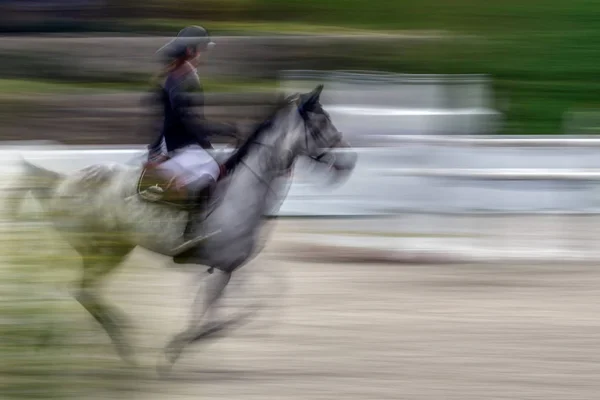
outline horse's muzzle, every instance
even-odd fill
[[[338,171],[342,171],[351,172],[355,168],[357,161],[358,155],[352,148],[348,142],[343,140],[334,148],[335,152],[335,159],[331,166]]]
[[[333,150],[332,155],[334,158],[331,164],[331,171],[333,175],[333,181],[337,184],[342,184],[349,178],[355,167],[358,159],[358,155],[346,141],[342,140],[338,144]]]

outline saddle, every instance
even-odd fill
[[[180,184],[180,177],[175,174],[170,173],[160,169],[161,163],[147,163],[144,167],[138,180],[137,189],[137,194],[143,199],[149,202],[162,204],[185,210],[193,209],[206,204],[209,200],[213,192],[212,188],[208,188],[199,193],[192,192],[189,188],[184,185]],[[220,164],[220,173],[217,182],[226,176],[226,170],[224,165]]]

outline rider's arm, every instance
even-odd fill
[[[148,147],[148,162],[159,162],[165,158],[166,154],[165,147],[164,138],[161,133]]]
[[[167,155],[166,146],[163,134],[163,127],[161,121],[157,120],[153,122],[153,138],[148,146],[148,162],[160,162]],[[148,99],[158,103],[157,99],[158,94],[154,93],[152,97]],[[152,107],[155,105],[150,102],[150,106]]]

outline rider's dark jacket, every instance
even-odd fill
[[[168,75],[163,84],[158,88],[156,98],[162,117],[157,129],[157,135],[148,147],[150,159],[163,152],[171,152],[193,144],[197,144],[206,149],[212,148],[209,137],[215,135],[229,135],[234,134],[235,129],[229,125],[210,122],[205,119],[203,111],[204,99],[202,88],[196,71],[193,70],[179,77],[172,73]]]

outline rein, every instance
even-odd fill
[[[309,147],[308,140],[308,136],[309,132],[314,138],[318,135],[307,123],[307,119],[305,114],[299,107],[297,112],[302,116],[304,128],[305,144],[305,149],[307,154]],[[266,185],[273,194],[277,195],[277,193],[272,189],[271,185],[267,182],[242,159],[240,163],[244,165],[262,184]],[[276,172],[277,176],[281,176],[286,174],[289,176],[291,176],[293,169],[293,163],[288,167],[283,169]],[[253,144],[273,149],[276,149],[276,146],[268,144],[255,140],[250,140],[249,144]],[[318,162],[329,153],[326,149],[324,152],[319,155],[315,157],[308,157]]]
[[[297,103],[299,96],[289,102],[291,103],[296,103],[297,111],[302,117],[305,140],[305,153],[309,154],[309,134],[314,138],[319,137],[320,133],[314,129],[315,128],[308,123],[308,118],[306,113]],[[271,184],[267,181],[245,161],[246,154],[244,154],[237,162],[244,165],[258,180],[262,184],[263,184],[277,197],[277,192],[273,189]],[[259,131],[256,131],[241,147],[247,148],[252,145],[257,145],[269,148],[275,150],[277,149],[276,145],[267,144],[255,139]],[[333,145],[326,149],[320,154],[314,157],[308,156],[310,158],[318,162],[322,162],[322,159],[328,155],[331,154],[329,150],[341,141],[341,136]],[[293,163],[289,163],[291,164],[285,168],[274,171],[277,177],[285,175],[291,176],[293,169]],[[226,168],[227,161],[221,166],[223,172],[224,170],[228,175],[230,170],[236,168]],[[261,126],[257,129],[271,125],[271,120],[267,120],[261,124]],[[335,157],[334,160],[328,164],[333,164]]]

